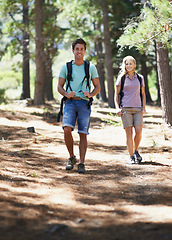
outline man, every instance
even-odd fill
[[[70,81],[70,87],[68,87],[67,91],[64,89],[65,81],[67,85],[67,73],[68,73],[66,64],[62,67],[59,75],[58,90],[59,93],[67,98],[64,109],[63,120],[64,138],[67,149],[69,153],[69,157],[68,162],[66,166],[66,170],[72,170],[76,162],[76,157],[74,154],[74,142],[72,134],[72,129],[73,131],[77,120],[78,127],[79,139],[79,153],[80,157],[78,167],[78,173],[85,173],[85,168],[84,164],[87,147],[87,138],[90,122],[91,107],[89,105],[89,99],[98,94],[100,90],[100,85],[96,67],[91,63],[89,69],[89,74],[94,87],[92,91],[90,92],[87,85],[87,79],[85,79],[84,58],[86,51],[86,42],[82,39],[76,39],[72,44],[72,49],[74,56],[74,60],[72,63],[72,81]]]

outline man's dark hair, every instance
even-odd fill
[[[76,44],[83,44],[85,48],[86,51],[86,42],[81,38],[77,39],[72,43],[72,49],[74,50]]]

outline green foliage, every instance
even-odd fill
[[[24,26],[22,22],[22,8],[21,1],[15,1],[17,0],[12,1],[8,0],[4,0],[2,5],[1,8],[1,13],[3,17],[3,33],[8,39],[8,41],[5,48],[6,48],[6,51],[10,52],[11,56],[15,56],[17,53],[21,52],[22,42],[22,37],[21,39],[23,27]]]
[[[58,22],[59,14],[62,12],[60,0],[59,2],[55,1],[47,1],[46,3],[45,1],[44,12],[43,33],[43,34],[45,41],[45,52],[48,58],[49,59],[53,60],[54,58],[58,53],[58,45],[62,40],[64,36],[65,30],[58,26]]]
[[[172,14],[172,10],[171,3],[167,0],[152,0],[150,5],[149,1],[143,8],[140,16],[136,19],[132,19],[129,23],[124,30],[124,34],[119,38],[118,43],[122,48],[126,48],[124,47],[129,46],[131,47],[136,46],[139,50],[141,52],[148,52],[149,48],[150,47],[148,46],[153,44],[155,40],[162,43],[168,47],[170,47],[170,43],[171,35],[170,25],[172,24],[172,20],[171,16]]]
[[[0,89],[0,103],[2,103],[6,101],[5,96],[5,89]]]
[[[1,71],[0,74],[0,82],[1,88],[5,89],[12,88],[16,88],[21,85],[22,79],[22,74],[18,72],[10,71]]]
[[[35,44],[35,25],[34,18],[35,14],[34,9],[34,1],[18,0],[4,0],[2,6],[0,10],[2,15],[4,18],[4,24],[3,33],[9,40],[7,43],[5,48],[9,51],[12,57],[19,53],[22,54],[23,43],[22,39],[23,31],[27,32],[30,37],[30,46],[31,46],[29,50],[30,54],[30,58],[35,59],[35,50],[34,52]],[[57,17],[60,11],[58,6],[61,6],[60,1],[50,0],[52,1],[45,1],[44,6],[44,16],[43,31],[45,47],[45,51],[48,61],[49,59],[53,60],[53,59],[58,53],[58,46],[59,42],[63,39],[64,32],[58,25]],[[23,24],[23,5],[29,2],[29,28]]]
[[[94,29],[94,23],[100,21],[100,6],[99,8],[89,0],[90,1],[86,0],[79,1],[81,0],[77,0],[73,1],[66,1],[68,2],[63,4],[63,10],[59,17],[60,17],[60,19],[64,21],[64,18],[67,22],[67,26],[66,29],[67,29],[65,37],[65,41],[70,43],[77,38],[80,37],[84,38],[87,41],[88,45],[91,41],[96,39],[100,34],[100,32]]]
[[[20,97],[21,93],[21,88],[22,76],[21,72],[15,72],[11,70],[4,70],[3,72],[1,68],[0,75],[0,85],[4,92],[3,93],[4,97],[1,98],[5,100],[5,98],[11,99],[15,99]]]
[[[134,18],[139,15],[140,11],[141,4],[135,4],[136,1],[117,0],[113,0],[111,5],[110,10],[111,14],[109,18],[110,22],[110,28],[112,39],[113,54],[114,58],[114,62],[116,62],[116,55],[119,54],[118,49],[119,51],[119,47],[117,44],[117,40],[122,33],[122,30],[126,25],[128,21],[128,19],[130,19]],[[122,57],[120,56],[122,59],[123,57],[122,55]],[[126,56],[125,52],[124,55]]]

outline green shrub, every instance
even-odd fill
[[[0,103],[6,102],[5,101],[5,89],[0,89]]]
[[[12,89],[16,88],[21,85],[22,79],[22,74],[17,72],[11,71],[1,71],[0,74],[0,84],[1,88],[5,89],[14,88]]]

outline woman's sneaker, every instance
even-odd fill
[[[72,170],[74,166],[76,163],[76,158],[77,157],[73,156],[69,158],[68,161],[67,165],[66,166],[66,170]]]
[[[85,167],[83,163],[79,163],[78,166],[78,173],[80,173],[84,174],[85,172]]]
[[[142,159],[142,158],[139,153],[139,152],[135,150],[134,153],[134,155],[136,163],[141,163]]]
[[[135,157],[133,156],[131,156],[127,162],[129,165],[135,164],[136,162],[135,161]]]

